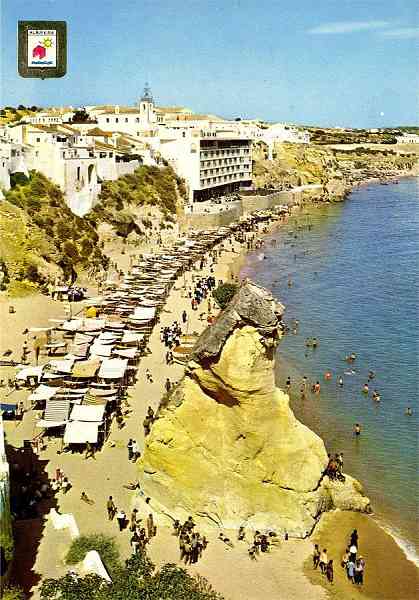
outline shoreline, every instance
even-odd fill
[[[288,543],[283,543],[279,549],[274,551],[270,557],[264,558],[255,565],[250,564],[244,547],[229,552],[216,538],[210,540],[211,554],[189,570],[193,573],[197,572],[207,577],[212,585],[221,593],[226,594],[226,600],[259,600],[259,592],[254,595],[235,595],[249,592],[248,588],[239,587],[246,584],[252,586],[252,591],[256,591],[254,587],[256,580],[262,588],[265,598],[277,600],[279,591],[298,590],[298,595],[280,597],[302,597],[309,594],[312,600],[325,598],[323,586],[316,582],[312,582],[303,568],[303,563],[309,560],[313,540],[317,530],[326,515],[323,515],[311,536],[305,540],[292,540]],[[225,280],[236,281],[249,253],[244,244],[239,244],[239,250],[233,253],[226,250],[218,260],[215,269],[215,275]],[[172,548],[174,542],[167,527],[159,523],[159,534],[150,549],[150,557],[158,564],[165,562],[175,562],[179,564],[176,547]],[[43,548],[38,571],[50,577],[60,576],[63,565],[51,567],[44,552],[52,552],[51,545],[57,543],[57,556],[61,557],[69,542],[67,534],[58,535],[48,522],[47,548]],[[92,530],[92,522],[95,513],[88,509],[85,516],[81,515],[79,507],[75,506],[76,498],[70,492],[67,497],[59,498],[61,511],[75,513],[82,533],[90,533],[94,531],[116,534],[106,523],[101,523]],[[189,309],[189,299],[181,292],[183,275],[175,280],[162,310],[160,325],[165,321],[169,322],[178,316],[184,308]],[[151,357],[141,359],[138,384],[131,390],[131,403],[142,419],[140,401],[144,394],[144,384],[140,385],[141,376],[148,365],[161,370],[158,354],[162,352],[161,345],[157,343]],[[76,491],[79,491],[80,482],[90,490],[83,482],[85,476],[84,469],[90,470],[90,462],[86,463],[77,457],[67,457],[69,466],[63,465],[67,475],[67,468]],[[125,446],[118,443],[115,457],[109,455],[109,449],[104,447],[101,453],[113,462],[116,457],[116,465],[107,465],[98,455],[98,462],[102,462],[104,468],[110,469],[109,476],[114,480],[116,471],[120,470],[120,462],[125,456]],[[149,400],[154,407],[160,403],[162,391],[157,384],[163,384],[165,375],[164,369],[156,385],[149,388]],[[285,560],[295,581],[284,581],[278,582],[274,572],[282,567]],[[286,223],[275,221],[267,227],[267,232],[258,231],[256,235],[259,239],[273,234]],[[48,315],[51,309],[63,312],[65,306],[42,296],[44,303],[52,305],[47,309]],[[90,483],[96,498],[103,496],[100,480]],[[224,582],[222,564],[228,564],[232,574],[232,582]],[[130,435],[137,429],[131,418],[127,423],[128,427],[123,437]],[[201,332],[207,323],[198,320],[195,314],[195,322],[190,324]],[[132,495],[117,490],[118,498],[124,497],[126,501],[131,503],[134,499]],[[200,276],[193,267],[185,273],[189,284],[194,275]],[[53,473],[53,466],[57,459],[50,451],[48,455],[51,464],[49,470]],[[291,218],[309,203],[305,203],[302,207],[291,207]],[[135,471],[127,465],[124,474],[125,481]],[[125,539],[121,543],[125,554],[129,548]],[[158,327],[154,326],[152,337],[158,338]],[[113,426],[111,438],[120,437]],[[34,324],[42,325],[36,316]],[[181,376],[183,368],[175,371]],[[32,313],[25,323],[34,318]],[[243,576],[242,570],[246,570],[247,577]],[[321,206],[321,202],[313,206]],[[103,506],[100,500],[99,507]]]
[[[390,549],[394,543],[403,556],[399,556],[398,562],[401,563],[405,562],[406,570],[415,569],[411,579],[419,582],[419,560],[414,545],[399,532],[396,526],[392,527],[392,523],[381,516],[372,514],[368,518],[375,533],[380,536],[383,544]],[[329,525],[325,526],[324,522],[331,513],[325,513],[320,518],[310,538],[314,540],[318,539],[318,532],[324,529],[328,534],[332,532],[327,532]],[[302,217],[305,209],[317,209],[322,207],[322,202],[313,202],[309,200],[298,206],[296,217]],[[380,179],[371,179],[354,186],[342,199],[343,202],[354,191],[358,189],[361,185],[366,187],[370,185],[374,186],[380,183]],[[302,416],[293,404],[295,399],[290,399],[290,406],[300,420],[308,427],[313,430],[313,424],[306,415]],[[251,273],[257,272],[258,268],[258,263],[252,260],[251,265],[246,265],[246,258],[243,262],[242,270],[249,266]],[[399,179],[406,178],[418,178],[418,173],[401,174]],[[294,365],[292,368],[293,372],[298,371],[302,377],[301,365]],[[413,592],[408,596],[403,596],[403,600],[416,597]],[[346,596],[346,592],[342,598],[352,598],[352,595]],[[362,598],[366,597],[370,598],[377,597],[373,595],[365,597],[362,593]],[[282,372],[287,365],[282,364]],[[324,432],[320,436],[324,440]],[[396,179],[393,175],[390,179],[394,180]],[[343,594],[346,590],[341,590]],[[394,597],[390,595],[389,598]],[[279,383],[276,384],[280,387]]]

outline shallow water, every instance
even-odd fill
[[[418,514],[418,442],[419,406],[417,400],[419,389],[418,344],[419,252],[419,204],[418,179],[401,179],[398,185],[372,185],[355,190],[345,203],[309,209],[295,218],[284,228],[268,238],[265,249],[251,253],[242,272],[268,288],[286,305],[285,319],[289,322],[296,318],[300,321],[297,335],[289,334],[282,341],[278,350],[277,377],[280,386],[290,374],[292,381],[292,406],[299,418],[323,437],[329,452],[344,451],[345,469],[363,482],[378,518],[399,540],[410,557],[417,560],[419,547]],[[307,395],[307,400],[300,400],[300,384],[303,374],[311,381],[319,380],[322,387],[320,396]],[[348,368],[343,358],[351,352],[356,352],[355,376],[343,375]],[[370,369],[377,373],[370,385],[370,395],[366,396],[360,392]],[[305,339],[314,336],[320,341],[317,350],[305,349]],[[355,421],[362,425],[361,437],[355,439],[352,432]],[[370,397],[374,388],[380,391],[381,403],[377,404]],[[332,381],[326,382],[322,376],[328,369],[333,373]],[[344,376],[343,389],[336,384],[339,374]],[[405,416],[406,406],[412,406],[413,416]],[[269,245],[272,239],[276,240],[276,248]],[[267,259],[260,260],[262,252]],[[289,276],[293,287],[287,284]]]

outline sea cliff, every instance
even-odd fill
[[[370,512],[369,499],[363,495],[361,485],[347,474],[344,482],[332,481],[324,472],[329,460],[322,439],[297,420],[290,408],[287,394],[275,387],[274,376],[275,349],[281,337],[283,306],[276,302],[268,291],[246,281],[212,326],[208,327],[197,341],[184,376],[173,392],[168,403],[159,413],[159,417],[146,440],[144,453],[140,463],[140,479],[147,494],[160,509],[174,518],[185,519],[189,514],[214,526],[232,529],[244,526],[256,529],[270,528],[297,537],[307,537],[323,512],[334,508]]]

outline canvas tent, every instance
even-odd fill
[[[64,444],[84,444],[87,442],[92,443],[96,443],[98,439],[98,432],[99,422],[92,422],[70,421],[66,426],[64,436]]]

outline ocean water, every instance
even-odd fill
[[[299,320],[298,333],[286,335],[280,344],[277,356],[277,380],[280,387],[289,375],[292,381],[291,405],[297,416],[324,439],[328,452],[344,452],[344,470],[359,479],[371,501],[377,519],[393,534],[410,558],[418,562],[419,548],[418,509],[419,339],[419,191],[417,178],[407,178],[390,185],[375,184],[359,188],[342,204],[307,209],[294,218],[282,229],[266,238],[266,247],[249,255],[242,274],[267,287],[286,305],[285,321]],[[307,395],[307,400],[301,400],[299,391],[303,374],[312,382],[320,380],[321,396]],[[376,373],[368,397],[361,392],[370,368]],[[305,348],[305,339],[315,336],[320,343],[315,350]],[[353,351],[358,355],[353,367],[348,366],[343,358]],[[362,432],[358,439],[353,436],[353,424],[361,423]],[[382,395],[379,405],[370,398],[374,388]],[[325,381],[324,374],[329,369],[333,376],[330,381]],[[340,374],[344,379],[343,389],[336,384]],[[413,416],[405,416],[406,406],[412,407]],[[350,368],[356,370],[354,375],[343,374]]]

